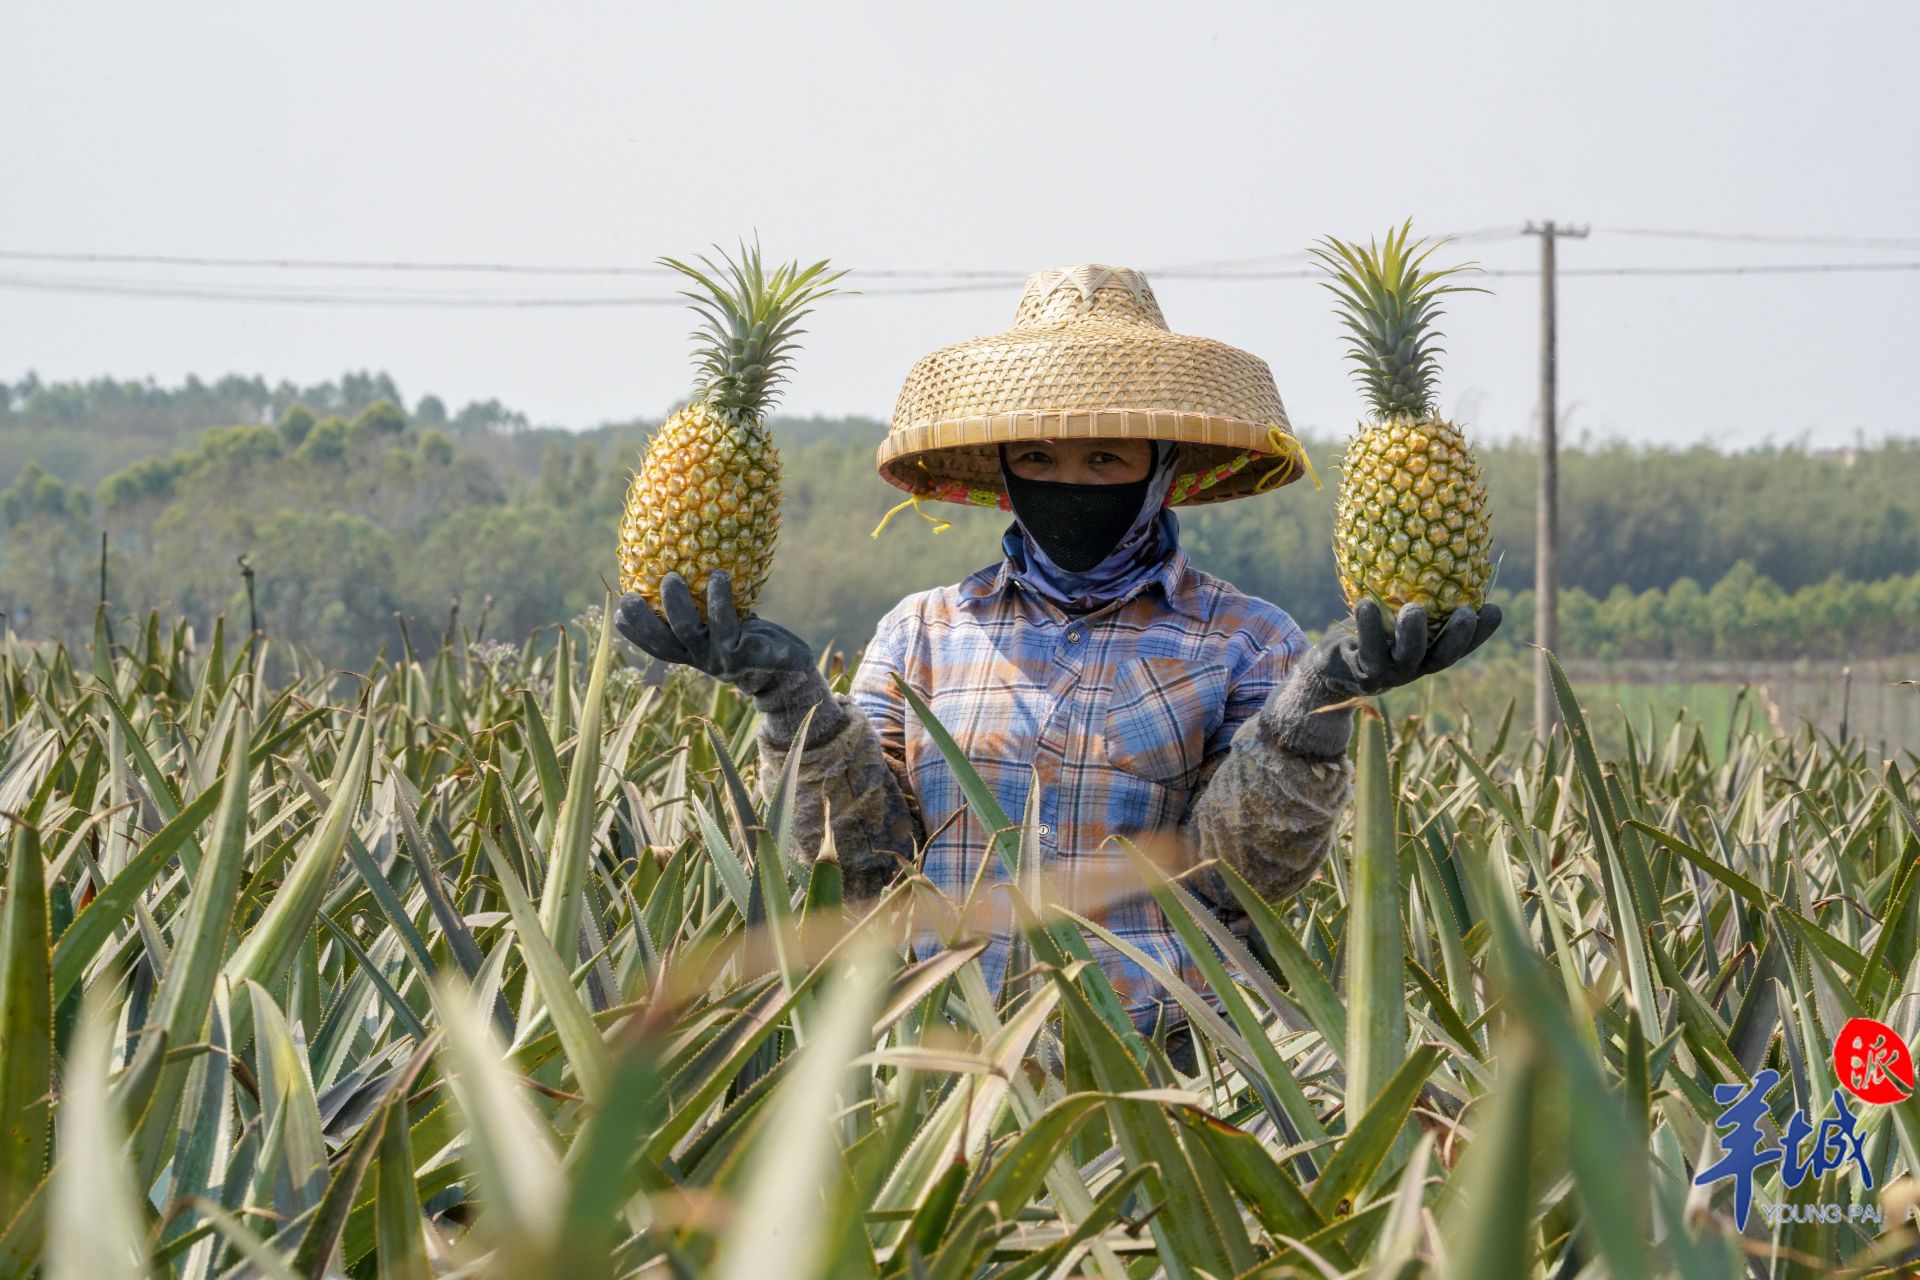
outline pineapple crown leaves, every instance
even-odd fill
[[[1447,241],[1411,241],[1411,218],[1378,243],[1370,240],[1365,249],[1330,236],[1308,250],[1334,277],[1322,284],[1339,298],[1336,311],[1347,331],[1348,359],[1360,367],[1353,371],[1375,413],[1384,418],[1423,418],[1432,414],[1441,348],[1434,322],[1444,313],[1438,299],[1451,292],[1490,292],[1478,287],[1443,283],[1456,273],[1479,269],[1474,262],[1423,271],[1428,256]]]
[[[692,334],[698,373],[694,398],[724,412],[758,420],[772,403],[789,370],[797,338],[806,332],[796,326],[818,299],[840,291],[830,286],[847,272],[829,272],[826,259],[804,268],[796,262],[784,263],[769,274],[763,266],[759,245],[742,242],[737,260],[715,245],[720,264],[702,255],[699,268],[669,257],[658,263],[683,273],[700,287],[681,291],[704,321]]]

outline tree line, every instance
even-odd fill
[[[1920,654],[1920,572],[1869,582],[1837,577],[1789,592],[1760,574],[1749,561],[1741,561],[1707,587],[1686,576],[1668,587],[1635,592],[1621,584],[1601,598],[1575,587],[1562,593],[1558,615],[1564,653],[1597,660],[1840,660]],[[1516,649],[1533,635],[1536,594],[1530,591],[1494,593],[1508,616],[1494,643]]]
[[[598,603],[615,578],[617,517],[651,422],[612,423],[578,433],[539,427],[495,403],[451,412],[431,395],[408,408],[387,375],[358,375],[303,388],[239,377],[163,390],[130,383],[0,385],[0,611],[27,638],[83,637],[99,599],[101,531],[108,533],[108,595],[113,611],[245,618],[247,603],[237,557],[248,556],[262,628],[349,667],[398,642],[400,621],[432,633],[453,616],[490,638],[516,640]],[[1920,648],[1920,442],[1891,440],[1848,450],[1585,447],[1563,454],[1563,650],[1578,657],[1853,657]],[[876,539],[872,529],[900,495],[875,477],[872,454],[884,426],[862,419],[783,419],[773,425],[784,456],[782,533],[773,579],[759,610],[822,645],[859,646],[881,614],[907,591],[947,583],[997,559],[1005,512],[927,504],[947,529],[902,510]],[[1259,498],[1181,512],[1182,539],[1197,565],[1284,607],[1312,631],[1344,614],[1328,549],[1341,440],[1307,437],[1325,487],[1301,481]],[[1523,445],[1481,445],[1494,516],[1497,595],[1514,614],[1501,642],[1517,645],[1531,629],[1533,455]],[[183,424],[218,407],[233,424],[189,431]]]
[[[272,384],[260,376],[227,375],[210,383],[192,375],[175,388],[148,381],[100,378],[79,382],[45,382],[30,372],[14,383],[0,378],[0,483],[17,475],[31,460],[66,481],[91,486],[127,462],[190,446],[211,426],[235,423],[272,424],[296,402],[321,416],[339,415],[350,419],[380,400],[402,403],[402,395],[390,374],[351,370],[338,378],[304,385],[283,379]],[[410,417],[424,426],[439,427],[457,436],[524,431],[530,424],[524,415],[493,400],[470,403],[454,412],[437,396],[425,395],[415,404]]]

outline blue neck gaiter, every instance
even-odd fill
[[[1012,576],[1025,587],[1070,612],[1085,612],[1130,594],[1155,575],[1178,544],[1178,522],[1172,511],[1163,505],[1174,478],[1179,446],[1169,442],[1155,442],[1155,457],[1138,510],[1110,550],[1091,567],[1078,571],[1064,569],[1050,557],[1028,528],[1027,520],[1049,525],[1057,518],[1059,500],[1073,497],[1069,490],[1120,490],[1123,486],[1081,486],[1047,485],[1037,489],[1008,475],[1003,459],[1002,469],[1016,518],[1003,535],[1002,543]],[[1046,505],[1046,511],[1032,509],[1036,500]],[[1030,510],[1023,515],[1023,502]]]

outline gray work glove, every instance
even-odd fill
[[[624,594],[614,622],[619,630],[634,645],[660,662],[688,665],[731,685],[753,699],[765,718],[766,733],[781,747],[791,744],[808,710],[815,711],[808,732],[808,746],[826,740],[846,722],[846,712],[832,696],[807,643],[786,629],[750,613],[744,621],[738,620],[729,574],[718,569],[709,575],[707,622],[702,624],[687,582],[677,572],[664,575],[659,589],[664,620],[636,592]]]
[[[1450,666],[1482,644],[1499,626],[1502,614],[1497,605],[1487,604],[1478,611],[1464,606],[1455,610],[1429,644],[1427,611],[1415,604],[1402,607],[1390,635],[1377,602],[1363,598],[1345,623],[1332,629],[1303,656],[1283,686],[1272,695],[1261,713],[1279,745],[1300,755],[1330,759],[1346,751],[1352,719],[1345,711],[1320,710],[1355,698],[1374,696]]]

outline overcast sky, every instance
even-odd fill
[[[1920,261],[1920,80],[1912,72],[1920,10],[1908,4],[1078,4],[329,4],[325,6],[12,4],[0,24],[9,64],[0,81],[0,251],[640,266],[758,230],[770,255],[832,258],[871,292],[822,304],[784,407],[798,413],[887,415],[911,361],[933,347],[1006,327],[1019,285],[901,297],[859,269],[1025,271],[1086,260],[1143,268],[1292,255],[1323,233],[1364,237],[1411,215],[1424,231],[1510,228],[1545,217],[1594,227],[1592,238],[1561,244],[1561,267]],[[213,377],[232,371],[306,381],[360,368],[389,370],[410,398],[501,399],[540,422],[577,426],[661,412],[688,384],[685,311],[657,306],[450,309],[158,299],[20,289],[20,280],[205,283],[292,292],[654,297],[671,291],[660,279],[325,273],[0,261],[0,378]],[[1561,391],[1567,432],[1653,441],[1777,442],[1920,434],[1913,394],[1920,270],[1864,274],[1562,278]],[[1157,280],[1172,327],[1229,341],[1268,359],[1297,426],[1341,429],[1357,415],[1325,293],[1305,280]],[[1442,402],[1488,438],[1530,430],[1537,404],[1537,281],[1505,276],[1452,305]],[[1626,237],[1610,227],[1916,239],[1884,248]],[[1458,246],[1490,267],[1532,268],[1539,242],[1519,235]]]

